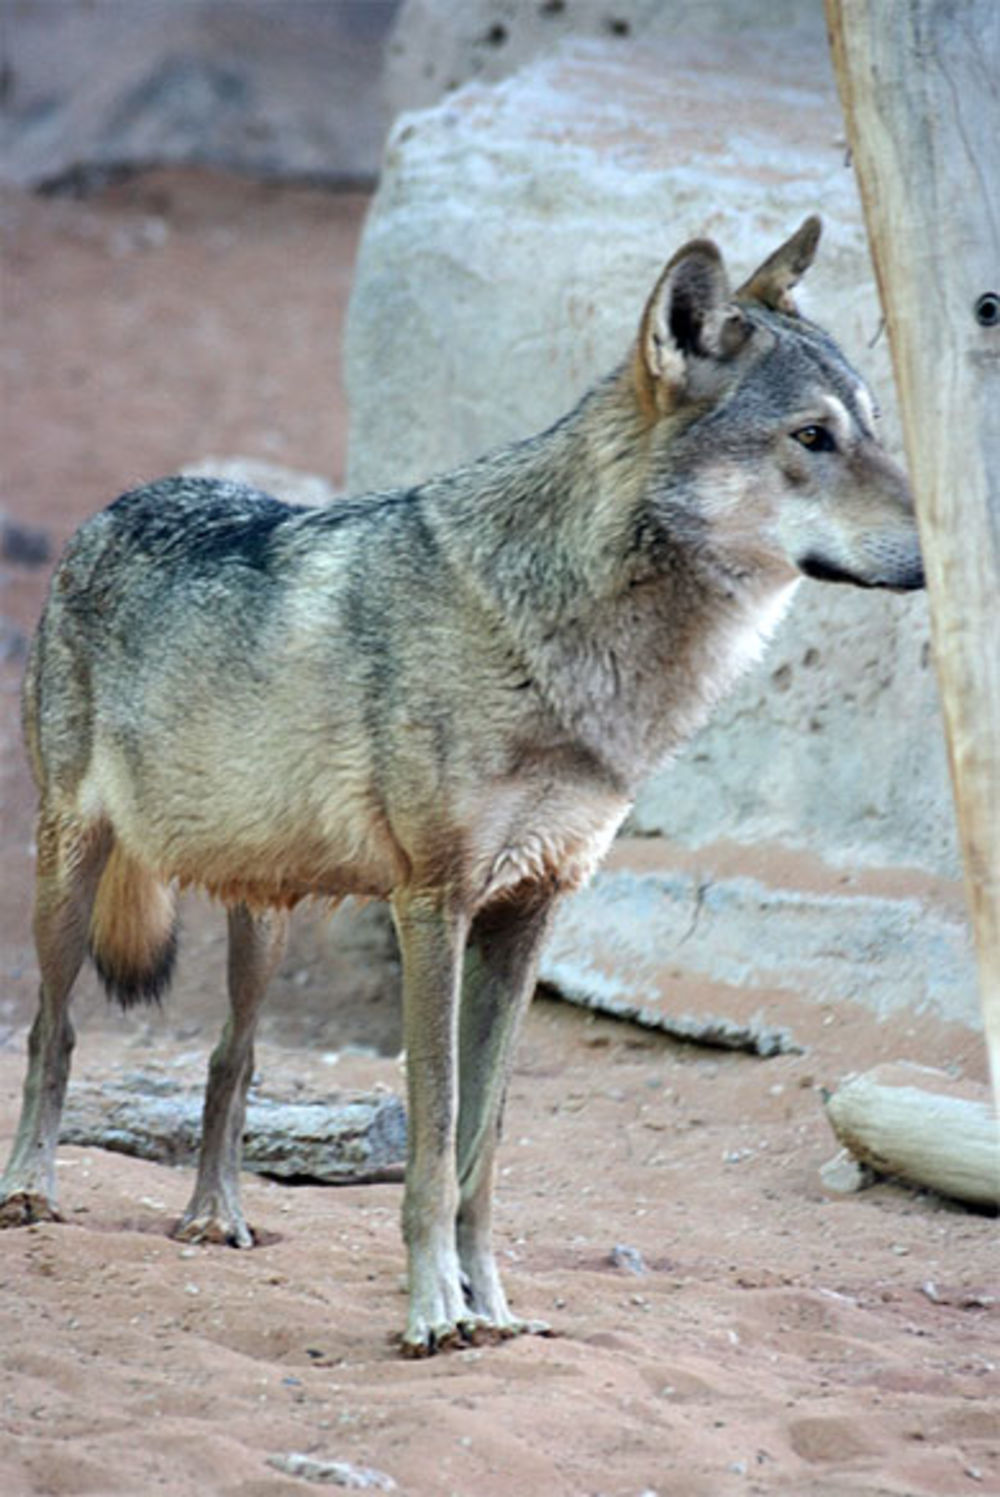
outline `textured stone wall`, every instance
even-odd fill
[[[498,81],[553,50],[569,37],[589,37],[619,44],[650,36],[665,38],[724,30],[752,35],[764,28],[788,28],[815,20],[822,7],[822,0],[403,0],[386,51],[384,94],[390,115],[430,105],[469,81]]]
[[[826,224],[819,259],[801,290],[802,309],[831,330],[879,395],[889,447],[900,452],[891,367],[818,4],[755,6],[732,0],[701,6],[617,7],[630,26],[609,32],[606,7],[586,5],[591,34],[551,50],[527,4],[408,0],[396,30],[412,51],[388,55],[390,94],[411,103],[438,97],[451,81],[476,80],[395,121],[359,258],[346,347],[352,488],[408,483],[547,425],[628,351],[649,288],[665,260],[686,238],[707,234],[721,245],[735,278],[744,276],[810,212],[820,211]],[[931,1013],[960,1024],[977,1024],[975,980],[960,892],[954,823],[924,597],[898,598],[805,582],[768,655],[692,745],[647,783],[605,872],[562,908],[540,972],[564,996],[668,1029],[761,1048],[795,1043],[804,1005],[863,1004],[882,1015]],[[509,27],[503,43],[483,41],[488,20]],[[504,77],[520,47],[534,61]],[[434,30],[450,10],[455,24],[448,37]]]

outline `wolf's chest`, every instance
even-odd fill
[[[520,888],[540,885],[565,893],[586,884],[603,857],[630,805],[626,797],[590,788],[559,786],[539,790],[535,787],[493,794],[477,819],[473,836],[472,881],[479,905]]]

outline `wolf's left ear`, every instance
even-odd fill
[[[822,228],[820,217],[813,215],[804,221],[797,231],[777,250],[772,253],[736,293],[737,298],[757,302],[770,309],[792,316],[798,315],[797,306],[789,293],[809,268],[814,260]]]
[[[695,361],[729,359],[742,346],[750,332],[744,314],[734,305],[722,257],[714,242],[694,239],[677,252],[665,268],[648,301],[641,320],[636,361],[636,374],[640,397],[651,411],[669,411],[684,397]]]

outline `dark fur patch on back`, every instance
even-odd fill
[[[205,525],[192,532],[188,538],[188,554],[194,562],[217,563],[235,563],[262,571],[269,559],[274,531],[289,519],[289,510],[278,501],[260,501],[252,513],[234,518],[231,523]]]
[[[180,477],[159,481],[124,495],[108,508],[118,534],[142,551],[168,563],[175,557],[183,557],[185,565],[213,567],[236,564],[259,570],[267,565],[276,531],[302,512],[301,507],[288,505],[248,486],[215,480]]]
[[[179,941],[179,920],[175,919],[167,940],[153,962],[142,970],[110,968],[91,947],[90,952],[91,959],[109,1000],[117,1002],[124,1012],[141,1004],[159,1004],[171,983],[175,967]]]

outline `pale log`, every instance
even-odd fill
[[[350,1184],[401,1177],[406,1154],[406,1116],[402,1101],[391,1092],[345,1094],[311,1102],[285,1102],[254,1094],[247,1103],[241,1165],[247,1170],[276,1178]],[[127,1083],[108,1081],[97,1084],[77,1084],[70,1088],[60,1138],[61,1142],[84,1147],[95,1146],[161,1163],[193,1165],[200,1145],[203,1099],[200,1091],[190,1091],[155,1076],[133,1075]]]
[[[1000,1146],[997,1139],[997,1117],[991,1105],[989,1088],[966,1082],[954,1082],[946,1073],[905,1063],[880,1066],[845,1083],[826,1100],[827,1115],[837,1137],[856,1159],[881,1174],[893,1176],[981,1208],[1000,1206]]]
[[[916,497],[930,596],[933,640],[943,705],[995,1096],[1000,1094],[1000,165],[1000,6],[991,0],[826,0],[832,49],[894,361],[908,461]]]

